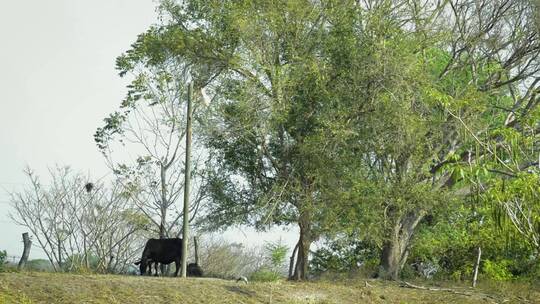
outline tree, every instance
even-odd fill
[[[214,22],[216,36],[227,35],[233,39],[235,48],[224,60],[218,59],[214,64],[223,67],[216,81],[214,90],[220,98],[217,107],[218,114],[214,117],[213,128],[208,131],[208,146],[212,152],[212,166],[215,170],[210,177],[211,192],[216,203],[210,206],[209,218],[217,227],[240,223],[247,223],[263,230],[273,224],[298,224],[300,232],[291,279],[304,280],[308,274],[308,257],[311,243],[318,238],[317,219],[324,210],[323,203],[317,195],[316,177],[318,166],[313,162],[312,137],[318,135],[321,125],[317,117],[319,109],[325,101],[319,82],[327,82],[321,77],[324,67],[318,56],[317,46],[325,32],[326,13],[330,13],[324,5],[309,1],[282,2],[272,3],[246,1],[242,3],[229,2],[219,10],[209,11],[208,19]]]
[[[25,171],[31,185],[27,189],[11,194],[11,201],[14,211],[11,217],[17,224],[27,227],[31,232],[47,256],[52,266],[55,271],[86,269],[90,269],[90,257],[95,257],[97,261],[94,271],[103,272],[125,272],[134,258],[139,252],[143,244],[143,232],[147,223],[130,203],[119,184],[114,184],[108,189],[100,184],[95,185],[90,193],[85,189],[88,179],[81,174],[75,173],[67,167],[58,167],[50,172],[51,185],[47,186],[43,185],[30,168]]]
[[[134,47],[127,59],[160,62],[170,54],[190,65],[196,87],[207,87],[216,95],[215,114],[206,126],[206,144],[211,154],[210,191],[214,203],[210,206],[208,218],[214,228],[243,223],[263,229],[273,224],[298,223],[300,230],[293,279],[307,279],[309,247],[321,234],[361,227],[376,239],[381,249],[381,277],[396,279],[406,260],[417,227],[425,216],[454,197],[460,197],[487,186],[487,179],[506,178],[534,164],[534,148],[517,158],[499,149],[509,141],[501,132],[519,132],[535,143],[536,128],[532,126],[535,118],[539,45],[535,20],[536,8],[528,1],[472,1],[399,1],[377,0],[355,1],[194,1],[161,1],[160,9],[165,25],[153,27],[141,36],[147,44]],[[148,48],[160,50],[150,55],[144,52]]]
[[[324,11],[328,11],[323,4],[304,1],[271,3],[244,1],[189,1],[183,2],[161,1],[162,19],[170,22],[152,28],[140,36],[139,41],[120,61],[130,68],[133,62],[146,62],[153,65],[162,62],[171,56],[190,66],[195,88],[207,86],[218,98],[215,107],[219,114],[207,125],[208,145],[214,158],[211,165],[216,170],[210,175],[212,195],[218,202],[210,212],[210,221],[218,226],[230,223],[243,223],[248,220],[258,228],[268,227],[272,223],[299,223],[301,232],[294,278],[306,279],[308,265],[307,260],[310,244],[318,237],[312,226],[320,203],[316,195],[309,153],[302,148],[310,133],[318,128],[316,118],[306,120],[306,109],[315,113],[319,104],[310,97],[323,92],[307,90],[302,93],[299,88],[312,80],[315,84],[319,79],[317,48],[321,35],[326,31]]]
[[[184,190],[184,165],[183,156],[185,152],[184,139],[186,132],[185,126],[186,116],[184,103],[187,98],[187,84],[190,77],[188,65],[170,55],[162,54],[160,49],[151,48],[153,42],[149,36],[141,35],[131,49],[117,59],[117,68],[122,76],[131,75],[135,78],[128,87],[128,92],[118,111],[112,114],[104,120],[105,125],[97,129],[94,137],[98,147],[106,158],[109,165],[125,186],[138,208],[148,217],[160,238],[178,236],[180,232],[179,220],[183,213],[180,198]],[[204,184],[200,168],[204,163],[206,154],[200,145],[196,146],[198,153],[192,173],[196,179],[192,200],[190,221],[194,220],[201,203],[205,199]],[[145,57],[165,56],[158,62]],[[133,158],[127,157],[128,151]],[[135,56],[136,51],[142,53]]]
[[[338,166],[339,162],[332,163],[339,173],[348,173],[348,179],[335,178],[335,189],[348,189],[348,195],[329,193],[341,203],[345,200],[356,200],[360,203],[352,206],[351,216],[341,221],[365,226],[368,221],[383,221],[377,234],[382,248],[380,273],[382,277],[396,279],[406,260],[418,224],[430,212],[454,197],[462,197],[478,189],[483,192],[493,180],[512,178],[522,171],[536,164],[537,122],[537,83],[539,43],[534,23],[535,9],[529,1],[403,1],[365,1],[358,11],[361,16],[352,23],[344,23],[351,33],[351,45],[345,52],[342,46],[336,48],[337,83],[342,83],[342,101],[353,100],[343,104],[338,121],[347,122],[333,125],[337,133],[337,145],[341,144],[340,157],[349,166],[356,164],[354,170]],[[530,149],[518,149],[511,137],[518,134]]]

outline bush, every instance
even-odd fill
[[[380,254],[380,250],[374,243],[367,241],[358,239],[353,236],[347,236],[343,238],[329,241],[315,252],[310,262],[310,268],[313,275],[319,276],[326,272],[333,273],[364,272],[367,276],[371,276],[376,270],[379,260]]]
[[[430,221],[425,221],[420,224],[412,247],[409,255],[408,264],[414,267],[414,272],[406,274],[427,277],[417,266],[431,263],[435,264],[437,271],[431,275],[436,280],[452,279],[458,281],[471,281],[473,274],[473,268],[477,257],[479,245],[482,250],[482,265],[481,274],[486,278],[491,278],[495,280],[506,280],[519,277],[528,277],[533,269],[538,255],[531,246],[521,239],[504,233],[498,227],[494,221],[489,208],[478,204],[472,209],[469,201],[464,201],[458,204],[452,204],[453,208],[447,211],[434,214]]]
[[[512,273],[508,269],[512,261],[506,260],[501,260],[496,262],[488,260],[485,260],[482,269],[485,276],[493,280],[498,281],[507,281],[512,279],[513,277]]]
[[[274,282],[278,280],[282,277],[278,272],[271,270],[265,267],[262,268],[252,273],[249,278],[250,281],[267,282]]]
[[[5,267],[7,257],[7,253],[4,249],[4,251],[0,251],[0,272],[3,272],[5,269],[4,265]]]
[[[53,268],[49,261],[45,259],[35,259],[27,261],[25,268],[30,271],[37,271],[52,272]]]
[[[209,236],[200,240],[199,257],[199,264],[204,270],[205,276],[229,279],[237,278],[240,276],[248,276],[259,269],[264,265],[264,256],[260,249],[253,247],[249,248],[241,244],[229,242],[219,238]]]

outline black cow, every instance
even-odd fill
[[[187,274],[188,276],[197,277],[202,277],[203,275],[203,271],[201,267],[197,264],[195,263],[191,263],[187,265]]]
[[[148,264],[155,263],[157,269],[157,263],[165,264],[169,264],[175,262],[176,269],[175,276],[177,276],[180,268],[182,255],[182,239],[178,238],[169,238],[167,239],[149,239],[146,244],[139,264],[140,270],[141,275],[144,275],[146,272]]]
[[[155,262],[154,262],[151,260],[147,260],[147,268],[149,275],[152,275],[152,265],[156,266],[155,267],[155,276],[158,276],[158,267],[159,263]],[[138,265],[142,264],[141,263],[141,260],[138,261],[133,264]],[[145,272],[146,274],[146,271]]]

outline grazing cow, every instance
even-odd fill
[[[152,263],[155,263],[156,267],[156,274],[157,272],[157,263],[165,264],[169,264],[175,262],[176,267],[175,276],[178,276],[178,272],[180,268],[182,255],[182,239],[178,238],[170,238],[166,239],[149,239],[146,244],[140,261],[139,263],[141,276],[145,274],[147,269],[147,266]]]
[[[147,268],[149,275],[152,275],[152,264],[154,264],[155,268],[155,276],[158,276],[158,267],[159,263],[155,262],[154,262],[151,260],[147,260]],[[142,264],[141,263],[141,260],[138,261],[133,264],[138,265]],[[143,273],[140,274],[143,275]]]

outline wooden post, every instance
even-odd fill
[[[181,275],[184,279],[187,275],[187,255],[188,251],[189,225],[189,200],[190,190],[191,166],[190,161],[191,155],[192,119],[192,108],[193,88],[193,84],[194,83],[190,82],[188,87],[187,110],[186,135],[186,146],[185,169],[184,201],[183,212],[183,230],[182,253],[181,264],[182,264]]]
[[[474,268],[474,272],[472,286],[474,288],[476,287],[477,279],[479,268],[479,267],[481,260],[481,255],[482,253],[481,248],[479,245],[478,250],[477,259]]]
[[[29,237],[27,232],[26,232],[22,234],[22,235],[24,247],[22,256],[18,264],[18,268],[19,270],[25,267],[28,260],[30,250],[32,242]]]

